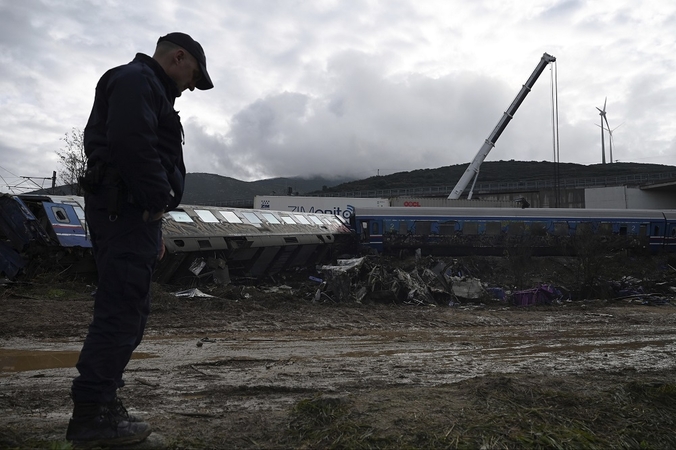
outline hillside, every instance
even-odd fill
[[[442,186],[448,187],[449,194],[469,164],[462,164],[432,169],[424,169],[372,177],[361,180],[329,180],[321,178],[306,179],[298,178],[277,178],[247,182],[212,174],[196,173],[188,174],[184,202],[188,204],[250,204],[256,195],[287,195],[288,188],[292,188],[293,193],[311,195],[350,193],[357,191],[365,191]],[[532,162],[511,160],[483,162],[477,183],[551,180],[555,178],[556,165],[550,161]],[[570,163],[561,163],[558,168],[560,179],[570,179],[612,177],[622,177],[630,175],[654,174],[676,174],[676,166],[652,164],[624,163],[585,165]]]
[[[329,193],[439,186],[448,186],[450,191],[461,177],[469,164],[462,164],[432,169],[424,169],[397,173],[385,176],[376,176],[361,180],[349,182],[328,188],[324,192]],[[477,184],[483,183],[550,180],[555,178],[556,164],[552,162],[518,161],[517,160],[484,162],[481,166]],[[558,169],[560,179],[569,179],[611,177],[645,174],[665,174],[672,173],[676,175],[676,166],[654,164],[624,163],[585,165],[570,163],[560,163]]]

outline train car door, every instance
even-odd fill
[[[670,252],[676,252],[676,212],[665,212],[665,220],[666,218],[664,237],[664,247],[665,251]]]
[[[361,217],[356,221],[357,231],[359,234],[359,240],[362,245],[366,245],[377,250],[379,252],[383,252],[382,219],[368,218]]]

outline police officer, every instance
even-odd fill
[[[149,425],[126,411],[116,394],[118,388],[124,385],[122,375],[133,351],[141,342],[150,307],[150,284],[154,266],[164,251],[161,234],[161,215],[179,205],[184,189],[185,168],[182,153],[183,131],[178,113],[174,109],[174,101],[187,89],[211,90],[213,84],[207,71],[205,54],[201,45],[186,34],[175,32],[159,38],[153,57],[140,53],[129,63],[106,72],[97,84],[94,103],[84,134],[84,145],[87,158],[87,172],[81,181],[85,191],[85,212],[91,235],[98,276],[93,318],[76,366],[79,374],[72,383],[73,413],[65,436],[69,441],[90,446],[124,445],[143,441],[151,432]]]

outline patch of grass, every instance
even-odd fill
[[[351,403],[345,399],[317,396],[313,398],[302,400],[296,404],[291,413],[291,421],[283,444],[293,448],[351,449],[393,448],[390,439],[373,436],[373,428],[355,419],[354,414],[351,414]]]
[[[9,450],[32,449],[59,450],[73,450],[72,444],[64,440],[60,441],[53,441],[31,438],[25,439],[23,436],[23,430],[17,431],[8,428],[0,431],[0,448]]]
[[[529,384],[527,380],[516,381],[508,377],[488,377],[481,379],[469,380],[447,388],[431,402],[422,392],[419,400],[412,400],[410,414],[401,416],[401,410],[388,410],[387,406],[369,404],[366,398],[341,399],[318,396],[298,402],[293,409],[283,445],[295,448],[356,449],[510,449],[514,448],[539,449],[676,448],[676,384],[633,382],[621,385],[608,385],[588,392],[569,383],[558,385],[554,379],[550,385],[539,383]],[[457,407],[453,402],[461,394],[472,400],[469,407]]]
[[[566,389],[549,388],[541,385],[533,387],[524,382],[516,383],[509,379],[502,378],[480,387],[476,393],[477,413],[483,417],[480,426],[466,424],[458,442],[470,446],[485,446],[487,437],[492,439],[492,444],[486,448],[577,448],[594,449],[617,448],[675,448],[676,436],[673,432],[676,413],[676,386],[669,384],[654,385],[633,382],[623,386],[608,386],[607,390],[596,391],[592,394]]]

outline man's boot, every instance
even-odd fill
[[[75,403],[73,415],[69,422],[65,438],[77,446],[95,447],[99,446],[124,445],[139,443],[145,440],[151,433],[151,427],[146,422],[131,422],[122,418],[106,404],[84,403]]]
[[[110,410],[117,416],[126,421],[131,422],[144,422],[141,418],[133,414],[130,414],[124,406],[121,400],[117,396],[114,400],[107,405]]]

